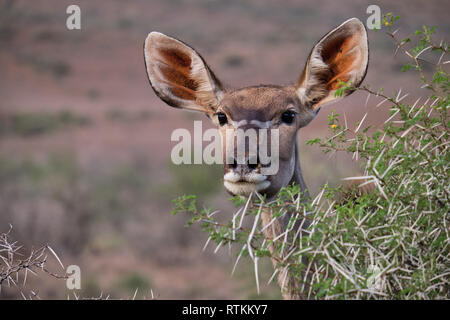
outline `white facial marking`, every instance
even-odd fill
[[[268,121],[251,120],[250,123],[258,127],[259,128],[269,128],[272,126],[273,122],[272,120]],[[238,121],[231,120],[232,125],[236,128],[238,128],[246,125],[249,123],[246,119]]]
[[[256,191],[260,191],[266,189],[270,186],[270,182],[268,181],[264,181],[259,183],[241,182],[234,183],[225,180],[224,183],[225,188],[233,194],[238,195],[248,196],[251,192]]]
[[[273,124],[274,122],[273,120],[265,121],[254,120],[250,120],[250,122],[244,119],[244,120],[237,121],[231,120],[232,125],[236,128],[236,129],[246,125],[249,123],[254,125],[259,128],[264,129],[270,128]]]
[[[262,129],[266,129],[271,127],[273,123],[273,121],[272,120],[268,121],[251,120],[250,123],[253,124],[258,127]]]
[[[224,174],[224,185],[227,190],[236,195],[240,195],[247,196],[253,191],[260,191],[266,189],[271,185],[270,181],[267,181],[267,176],[252,172],[247,174],[243,176],[232,171]]]
[[[238,182],[239,180],[243,180],[246,182],[255,183],[259,183],[265,181],[267,178],[267,176],[257,173],[253,172],[249,173],[244,176],[243,176],[233,171],[229,171],[231,172],[227,172],[224,176],[224,180],[230,182]]]
[[[248,123],[247,120],[244,119],[244,120],[237,121],[231,120],[231,122],[234,128],[238,128],[247,124]]]

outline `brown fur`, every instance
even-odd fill
[[[288,86],[261,85],[226,91],[200,55],[193,49],[179,40],[154,32],[147,37],[144,49],[146,67],[150,82],[157,95],[171,106],[181,108],[201,111],[207,114],[217,126],[225,141],[223,148],[230,144],[226,139],[225,129],[236,130],[238,125],[246,129],[257,128],[262,125],[267,126],[269,130],[275,129],[279,130],[279,169],[277,174],[263,177],[263,189],[257,189],[269,198],[275,197],[281,188],[293,183],[297,184],[307,193],[307,189],[303,179],[298,159],[298,151],[296,139],[298,130],[308,124],[315,116],[320,107],[335,100],[334,92],[338,87],[339,81],[351,81],[356,86],[360,84],[366,73],[368,61],[368,48],[366,31],[362,23],[357,18],[348,20],[324,36],[313,48],[305,65],[304,71],[296,85]],[[261,165],[251,167],[249,162],[242,164],[226,164],[223,173],[238,178],[225,185],[230,194],[245,194],[249,175],[252,179],[261,178]],[[276,220],[271,227],[263,232],[268,240],[272,239],[283,232],[289,219],[289,212],[283,221]],[[283,295],[284,299],[297,299],[301,296],[297,291],[298,286],[295,278],[288,275]],[[281,121],[281,116],[287,110],[295,113],[294,121],[290,124]],[[272,213],[267,209],[262,214],[262,225],[266,226],[272,219]],[[217,113],[225,113],[228,123],[219,125]],[[282,285],[284,275],[280,273],[277,281]],[[275,256],[275,249],[272,244],[269,249]],[[249,183],[256,189],[258,182]],[[277,268],[277,261],[274,257],[272,261]],[[238,179],[244,179],[241,186]],[[223,152],[225,161],[226,152]]]

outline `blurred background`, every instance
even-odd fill
[[[10,222],[14,227],[12,236],[28,249],[49,243],[66,265],[75,264],[81,267],[82,283],[81,296],[92,297],[105,293],[114,298],[128,298],[138,289],[137,298],[150,297],[150,290],[161,299],[224,299],[280,298],[276,285],[263,285],[261,295],[257,296],[252,265],[245,261],[240,263],[235,274],[231,277],[236,252],[224,247],[215,254],[211,244],[202,252],[206,237],[197,227],[184,229],[188,216],[171,216],[172,200],[181,194],[197,194],[204,205],[220,209],[224,219],[229,219],[234,209],[221,185],[222,171],[220,166],[193,165],[175,166],[170,161],[172,131],[177,128],[193,129],[193,120],[203,120],[204,129],[212,126],[203,115],[170,108],[156,97],[149,85],[144,68],[143,43],[147,34],[155,30],[177,37],[197,49],[226,86],[235,87],[259,84],[288,84],[297,80],[311,48],[324,34],[350,17],[357,17],[366,22],[368,4],[378,4],[383,13],[392,12],[400,16],[400,39],[410,36],[424,24],[438,26],[437,40],[447,37],[450,29],[448,15],[450,4],[447,0],[374,1],[292,0],[274,1],[262,0],[149,0],[70,1],[54,0],[0,0],[0,232],[8,231]],[[367,111],[365,95],[359,92],[321,112],[313,122],[299,133],[301,163],[306,181],[312,195],[323,183],[338,184],[343,177],[360,172],[359,165],[346,155],[326,156],[319,148],[306,146],[307,139],[327,136],[327,116],[332,109],[347,117],[349,123],[357,123]],[[394,57],[395,46],[382,31],[369,31],[370,63],[365,83],[376,89],[383,86],[388,95],[399,89],[411,93],[407,99],[414,101],[421,94],[415,75],[398,71],[406,61],[401,55]],[[62,281],[46,277],[29,276],[28,287],[38,291],[41,298],[64,299],[69,292]],[[75,3],[81,7],[81,30],[66,30],[66,7]],[[369,112],[366,120],[376,126],[385,121],[388,109]],[[16,290],[3,288],[0,299],[21,297]],[[267,262],[263,267],[262,284],[267,281],[272,271]]]

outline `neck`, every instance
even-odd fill
[[[305,195],[308,199],[309,193],[306,185],[303,178],[301,169],[300,165],[298,147],[298,143],[296,140],[295,145],[295,166],[294,170],[293,175],[289,183],[290,186],[293,182],[294,183],[300,186],[301,191],[304,191]]]
[[[262,227],[265,229],[263,232],[267,241],[275,238],[285,231],[289,222],[292,212],[286,212],[282,219],[278,219],[272,222],[273,214],[270,209],[264,209],[261,215]],[[280,268],[277,279],[278,283],[281,288],[283,298],[288,300],[295,299],[299,299],[303,298],[302,294],[297,291],[299,286],[297,280],[288,273],[286,275]],[[297,141],[295,144],[295,167],[292,178],[289,183],[290,184],[294,183],[300,186],[301,190],[304,191],[304,195],[308,198],[309,194],[302,175],[299,160]],[[273,256],[271,259],[274,269],[279,268],[277,260],[285,258],[286,251],[280,255],[277,250],[275,244],[269,244],[269,250]],[[272,224],[267,228],[265,228],[268,224]]]

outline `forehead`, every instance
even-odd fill
[[[248,87],[232,91],[225,94],[221,103],[221,109],[229,115],[233,120],[252,119],[256,119],[262,121],[266,121],[270,120],[278,113],[285,110],[290,105],[296,106],[297,104],[293,88],[288,87],[266,86],[258,86],[256,87]]]

